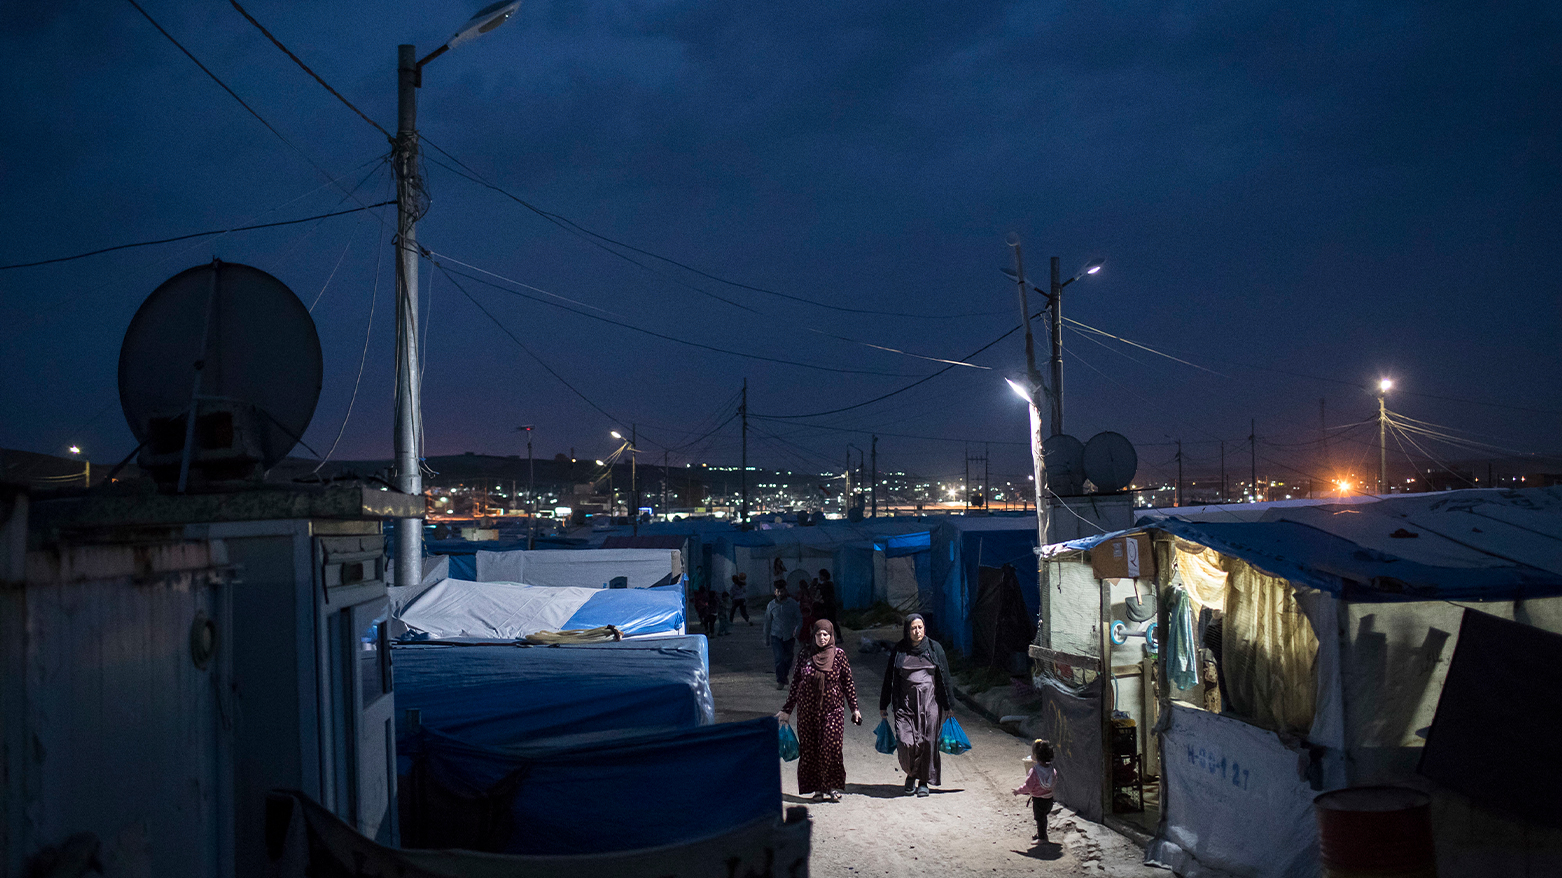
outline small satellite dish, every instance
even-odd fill
[[[142,446],[138,463],[160,483],[184,490],[189,481],[215,482],[256,477],[288,455],[310,423],[321,389],[323,363],[319,337],[307,309],[284,283],[256,267],[218,261],[188,269],[165,281],[143,302],[128,327],[120,352],[118,379],[121,404],[130,429]]]
[[[1084,447],[1083,458],[1084,475],[1099,492],[1112,493],[1123,490],[1130,485],[1137,470],[1137,454],[1131,442],[1125,437],[1115,432],[1108,431],[1094,435]]]
[[[1085,445],[1076,438],[1065,434],[1049,436],[1042,444],[1043,456],[1049,490],[1060,496],[1076,496],[1083,493],[1083,486],[1086,475],[1084,465]]]

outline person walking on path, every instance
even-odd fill
[[[774,599],[766,609],[762,629],[762,634],[772,651],[777,689],[786,689],[792,663],[794,639],[801,624],[802,616],[797,604],[790,599],[784,580],[777,579],[774,588]]]
[[[728,611],[728,620],[729,624],[735,623],[735,618],[738,613],[742,614],[745,620],[750,626],[754,624],[750,618],[746,602],[747,582],[746,573],[739,572],[731,577],[731,584],[728,591],[731,597],[731,605]]]
[[[926,635],[926,622],[920,614],[910,614],[905,619],[902,638],[891,651],[881,691],[880,716],[887,719],[893,705],[892,727],[897,741],[897,754],[901,768],[906,775],[904,791],[924,798],[930,794],[928,786],[941,784],[940,759],[937,742],[943,716],[951,712],[950,688],[951,677],[943,648]]]
[[[1055,754],[1051,743],[1043,739],[1036,739],[1032,745],[1031,767],[1022,786],[1013,791],[1014,795],[1030,795],[1037,831],[1033,839],[1040,845],[1051,845],[1048,835],[1048,816],[1054,805],[1054,788],[1056,783],[1057,773],[1052,764]]]
[[[776,716],[780,722],[788,722],[795,708],[800,756],[797,769],[798,788],[801,794],[813,793],[813,799],[839,802],[845,786],[845,769],[843,755],[845,708],[850,706],[852,723],[861,725],[861,717],[848,655],[838,646],[834,624],[821,618],[812,625],[809,647],[795,664],[787,700]]]
[[[707,587],[702,585],[696,591],[692,599],[693,606],[700,620],[703,630],[707,637],[714,636],[715,630],[716,616],[719,610],[714,594]]]

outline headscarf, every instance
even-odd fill
[[[819,675],[818,686],[818,708],[822,714],[825,710],[825,702],[828,677],[833,671],[833,664],[837,651],[836,632],[833,624],[827,618],[814,621],[809,638],[810,660]],[[812,633],[822,629],[829,632],[831,636],[830,643],[821,649],[817,644]]]
[[[809,642],[810,660],[818,671],[827,674],[832,671],[837,645],[837,633],[833,624],[827,619],[819,619],[814,622],[810,631]],[[818,647],[812,633],[821,629],[826,630],[830,633],[830,644],[822,649]]]
[[[903,636],[896,648],[901,654],[910,655],[931,659],[930,650],[931,639],[927,632],[925,617],[913,612],[905,618],[903,625]],[[924,627],[924,636],[920,642],[913,644],[910,635],[912,621],[923,621]]]

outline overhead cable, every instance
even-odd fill
[[[39,266],[70,261],[120,250],[165,244],[195,238],[304,223],[363,211],[396,204],[393,200],[303,218],[199,232],[156,240],[117,245],[68,256],[0,266],[0,270],[6,270]]]

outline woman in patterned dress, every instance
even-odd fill
[[[906,776],[904,792],[925,798],[930,793],[928,785],[940,785],[940,758],[937,744],[942,718],[951,712],[949,695],[950,673],[943,648],[926,635],[926,622],[920,614],[910,614],[905,619],[902,639],[891,651],[881,692],[880,707],[881,717],[890,719],[897,742],[897,757]]]
[[[800,757],[797,770],[799,793],[812,793],[815,801],[827,800],[838,802],[845,785],[843,750],[845,707],[850,706],[852,722],[860,725],[861,717],[848,656],[838,645],[834,625],[825,618],[813,623],[808,651],[795,662],[787,701],[775,717],[785,723],[796,709]]]

